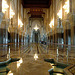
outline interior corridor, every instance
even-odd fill
[[[75,0],[0,0],[0,75],[75,75]]]

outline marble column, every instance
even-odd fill
[[[15,45],[17,42],[17,30],[16,29],[18,28],[15,28]]]
[[[53,31],[53,43],[55,43],[55,31]]]
[[[25,44],[25,34],[24,36],[24,46]]]
[[[11,31],[10,32],[11,39],[11,43],[16,43],[17,41],[17,35],[16,31],[14,27],[10,28]]]
[[[23,34],[22,32],[21,39],[22,44],[23,42]]]
[[[3,44],[1,43],[6,43],[6,23],[7,22],[3,21],[3,15],[4,15],[1,11],[0,14],[0,43]]]
[[[56,43],[61,44],[63,44],[63,31],[62,33],[63,29],[61,28],[57,28],[57,32],[55,36],[56,36]]]
[[[50,43],[53,43],[53,36],[51,31],[50,34]]]
[[[66,22],[64,32],[64,44],[72,45],[71,44],[71,26],[69,22],[70,21]]]
[[[70,14],[69,21],[70,21],[71,29],[71,44],[74,45],[75,45],[75,14]]]
[[[56,32],[57,34],[56,29],[55,27],[55,35],[54,33],[55,37],[55,43],[57,43],[57,36]]]
[[[54,32],[53,39],[53,43],[55,43],[55,34]]]
[[[0,0],[0,12],[2,12],[2,0]]]
[[[3,15],[4,15],[1,11],[0,13],[0,26],[1,28],[1,23],[3,19]]]
[[[75,26],[73,26],[74,33],[73,44],[74,46],[75,44]]]
[[[18,34],[18,45],[19,43],[19,32]]]
[[[64,43],[70,45],[71,43],[71,29],[65,29],[64,34]]]

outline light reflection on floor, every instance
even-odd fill
[[[38,58],[38,54],[34,54],[34,59],[37,60]]]
[[[26,46],[24,45],[10,45],[11,50],[10,57],[15,58],[21,58],[21,60],[17,62],[14,62],[8,65],[10,66],[6,67],[9,68],[11,70],[11,74],[9,75],[36,75],[34,74],[39,75],[49,75],[48,71],[51,67],[51,65],[43,60],[46,58],[52,58],[59,62],[65,63],[68,64],[74,64],[75,60],[75,52],[74,48],[75,50],[74,46],[73,48],[69,47],[68,48],[68,52],[66,49],[67,47],[61,46],[58,47],[57,45],[49,45],[48,47],[44,45],[45,46],[42,46],[38,44],[31,44],[31,45],[27,47],[27,44]],[[10,53],[9,52],[9,47],[7,46],[2,46],[4,47],[0,47],[0,54],[1,56],[4,55],[6,56],[2,57],[0,57],[0,61],[7,60],[7,56],[6,54]],[[57,56],[57,46],[59,50],[58,53],[59,51],[59,56]],[[59,75],[61,74],[56,74]],[[48,48],[45,48],[46,47]]]
[[[10,70],[7,75],[13,75],[13,74]]]

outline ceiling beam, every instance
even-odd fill
[[[35,5],[30,4],[26,4],[25,3],[24,8],[48,8],[49,6],[45,4],[38,4],[40,5],[36,4],[38,5],[34,4]]]
[[[22,0],[23,7],[26,8],[49,8],[50,4],[51,4],[51,0]]]

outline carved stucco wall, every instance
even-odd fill
[[[44,33],[45,35],[45,32],[44,23],[42,18],[38,18],[36,19],[32,19],[31,24],[32,30],[32,32],[34,28],[37,24],[38,29],[39,28],[41,38],[43,35]]]

